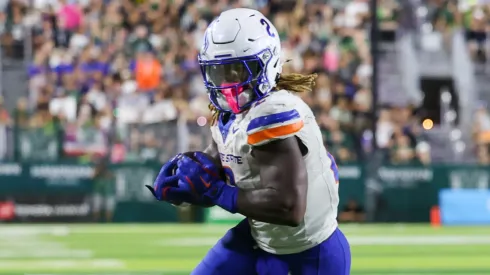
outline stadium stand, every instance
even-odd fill
[[[177,151],[202,148],[210,139],[206,125],[209,115],[206,96],[196,60],[197,51],[205,29],[211,20],[223,9],[241,6],[256,8],[272,18],[280,33],[286,58],[290,60],[284,70],[319,74],[317,86],[312,94],[304,95],[304,100],[312,106],[322,127],[325,144],[341,164],[363,159],[370,146],[372,135],[372,96],[371,87],[372,61],[369,42],[369,2],[363,0],[322,2],[296,1],[147,1],[17,1],[3,2],[0,20],[4,19],[2,39],[4,61],[15,59],[28,60],[28,93],[14,93],[15,88],[4,88],[3,92],[11,107],[16,103],[17,108],[6,108],[0,120],[4,127],[17,130],[4,131],[3,140],[15,141],[16,146],[4,145],[3,158],[35,159],[46,155],[53,159],[70,157],[78,161],[88,161],[94,156],[111,155],[114,161],[162,161]],[[382,43],[380,61],[380,109],[376,126],[379,147],[386,151],[386,161],[394,164],[429,163],[433,154],[437,160],[438,139],[425,133],[420,123],[423,113],[418,112],[422,101],[414,81],[405,81],[414,76],[412,63],[394,56],[410,56],[408,52],[395,45],[395,30],[405,28],[408,23],[406,7],[396,1],[382,0],[376,15],[380,23]],[[470,54],[481,62],[487,48],[484,23],[488,9],[474,6],[464,12],[450,1],[428,1],[424,8],[435,33],[443,33],[448,48],[451,30],[460,24],[465,25]],[[403,62],[405,70],[396,69]],[[428,27],[422,23],[418,31]]]
[[[304,2],[281,4],[276,1],[267,2],[221,1],[216,5],[208,5],[213,1],[180,2],[176,3],[153,1],[142,3],[126,1],[99,1],[70,3],[66,1],[53,2],[35,1],[33,7],[24,6],[22,1],[14,1],[6,7],[8,16],[12,15],[13,24],[5,35],[6,45],[13,46],[16,16],[22,16],[32,27],[32,61],[29,68],[29,92],[26,98],[19,98],[19,103],[27,100],[27,109],[18,108],[13,118],[29,117],[25,123],[20,123],[16,133],[20,144],[17,154],[22,158],[34,159],[47,154],[54,157],[60,149],[66,156],[89,157],[93,155],[104,155],[111,151],[118,161],[164,160],[180,149],[200,149],[210,140],[205,125],[208,117],[207,100],[196,61],[197,49],[206,27],[219,11],[234,6],[248,6],[259,9],[272,17],[279,30],[287,58],[291,59],[285,71],[319,72],[318,84],[313,94],[304,96],[317,113],[323,127],[325,142],[343,164],[360,158],[362,153],[358,138],[370,127],[369,118],[371,106],[370,76],[371,68],[367,31],[368,7],[366,1],[355,1],[338,10],[320,3],[306,7]],[[5,55],[14,56],[12,50],[6,50]],[[59,137],[63,143],[59,146],[55,146]],[[161,18],[162,13],[170,15]]]

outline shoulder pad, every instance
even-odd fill
[[[254,146],[259,146],[278,139],[284,139],[294,135],[301,130],[304,124],[303,119],[296,108],[297,99],[295,95],[291,95],[289,91],[281,91],[273,92],[253,105],[249,112],[250,121],[247,127],[248,143]]]

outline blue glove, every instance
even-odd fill
[[[208,159],[206,155],[196,151],[193,156],[196,158],[197,162],[185,155],[181,156],[177,164],[178,168],[176,173],[179,178],[179,188],[195,195],[199,202],[204,204],[208,203],[212,203],[232,213],[237,213],[237,206],[238,188],[229,185],[220,177],[219,168],[214,164],[213,160]],[[231,171],[227,171],[227,175],[231,185],[235,184]]]
[[[163,166],[154,182],[153,186],[145,185],[150,190],[157,200],[162,201],[162,200],[177,205],[179,205],[190,197],[191,195],[182,190],[178,188],[178,177],[175,172],[177,168],[177,163],[182,154],[178,154],[178,155],[174,157],[165,164]]]

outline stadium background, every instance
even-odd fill
[[[152,182],[162,162],[177,152],[203,149],[209,141],[207,98],[196,61],[197,51],[207,24],[223,10],[236,7],[254,7],[272,19],[278,30],[288,62],[283,69],[287,72],[319,73],[314,93],[302,95],[314,110],[323,133],[325,144],[340,166],[340,193],[339,220],[352,245],[354,274],[490,274],[490,155],[490,117],[487,104],[490,99],[490,63],[486,60],[490,49],[487,37],[490,26],[490,8],[488,1],[394,0],[367,1],[265,0],[140,0],[0,0],[0,274],[187,274],[217,239],[239,218],[215,209],[178,209],[155,201],[142,185]]]

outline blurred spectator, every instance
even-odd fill
[[[425,165],[430,164],[430,144],[424,141],[421,135],[420,124],[412,109],[408,107],[393,107],[389,108],[384,108],[380,110],[379,116],[376,129],[377,146],[387,153],[387,161],[393,164],[421,164]]]
[[[490,12],[490,8],[487,3],[487,6],[479,5],[472,5],[463,9],[463,23],[466,30],[466,38],[471,55],[475,61],[478,61],[483,63],[486,62],[488,52],[487,41],[487,34],[490,29],[489,18]]]
[[[0,4],[0,41],[5,55],[10,57],[17,58],[21,58],[23,55],[23,39],[25,38],[24,19],[26,12],[26,7],[25,2],[17,0],[10,1],[3,1]]]
[[[399,5],[396,0],[380,0],[378,4],[377,17],[379,21],[380,27],[383,31],[388,31],[386,30],[392,31],[396,30],[398,26],[398,21]]]
[[[477,153],[478,163],[482,165],[490,165],[490,154],[488,145],[481,145],[477,147]]]
[[[376,128],[377,146],[382,149],[384,149],[388,148],[390,140],[394,130],[394,126],[392,121],[391,120],[391,116],[390,111],[386,109],[382,109],[380,112],[379,117]]]
[[[28,103],[26,98],[20,98],[17,103],[14,116],[15,120],[15,124],[20,128],[22,129],[26,127],[28,127],[29,119],[30,115],[28,109]]]
[[[401,132],[400,128],[397,128],[394,134],[392,139],[392,143],[390,147],[391,162],[395,164],[411,164],[415,157],[415,152],[414,148],[410,145],[410,140],[407,135],[405,135]]]
[[[154,103],[144,110],[141,121],[144,123],[156,123],[164,121],[168,121],[177,119],[177,110],[172,99],[167,96],[165,99],[166,94],[161,92],[156,94],[154,99]]]
[[[441,5],[439,2],[434,15],[433,23],[435,30],[442,34],[443,36],[444,45],[446,46],[446,49],[450,49],[450,46],[452,42],[452,32],[456,27],[461,25],[461,19],[462,21],[460,10],[459,12],[457,1],[443,1]]]
[[[477,153],[478,161],[483,164],[488,163],[489,156],[490,150],[490,114],[487,109],[486,104],[480,104],[476,112],[475,117],[473,128],[474,140],[477,147]]]
[[[116,192],[115,181],[115,177],[110,171],[107,167],[105,160],[98,160],[98,162],[93,175],[94,188],[93,201],[93,216],[94,222],[99,222],[102,217],[104,222],[111,222],[112,220],[116,204],[116,197],[115,199]]]
[[[9,114],[5,108],[3,99],[4,98],[0,97],[0,161],[4,160],[6,158],[7,154],[7,127],[9,127],[10,126],[12,122]]]
[[[162,73],[162,68],[161,64],[150,51],[146,51],[144,52],[139,52],[136,57],[134,65],[134,72],[136,76],[136,80],[138,85],[138,89],[142,92],[148,93],[152,95],[156,91],[154,91],[160,84],[160,80]]]
[[[426,142],[422,141],[417,144],[415,148],[416,152],[416,157],[419,162],[423,165],[427,165],[431,164],[431,156],[430,145]]]

